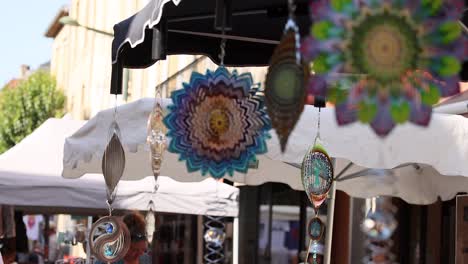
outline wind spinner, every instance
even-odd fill
[[[102,158],[102,171],[105,179],[107,194],[107,202],[109,210],[109,215],[101,218],[97,222],[93,224],[89,234],[89,239],[90,247],[94,255],[101,261],[107,263],[116,262],[125,256],[130,246],[130,234],[127,227],[119,217],[112,216],[112,204],[115,199],[117,191],[117,186],[123,174],[125,166],[125,155],[123,147],[121,143],[121,135],[119,127],[116,121],[116,106],[114,112],[114,119],[109,130],[109,141]]]
[[[298,26],[295,22],[294,17],[295,6],[292,0],[288,0],[289,18],[285,26],[284,33],[280,43],[276,48],[270,61],[265,83],[265,105],[273,127],[276,131],[280,142],[281,151],[284,152],[290,135],[296,124],[304,108],[306,97],[305,79],[307,75],[307,68],[301,63],[300,46],[300,38]]]
[[[308,85],[313,95],[325,97],[336,106],[336,119],[339,125],[345,125],[357,121],[369,124],[378,136],[387,136],[397,124],[402,124],[409,121],[420,126],[427,126],[431,120],[432,105],[438,103],[440,98],[456,94],[460,92],[459,77],[463,61],[467,58],[466,39],[463,35],[461,26],[458,21],[465,4],[460,0],[431,1],[421,0],[408,1],[394,0],[337,1],[321,0],[310,0],[310,15],[314,22],[310,30],[310,36],[306,38],[302,44],[302,56],[310,65],[315,74],[309,78]]]
[[[235,71],[231,72],[224,67],[224,53],[225,39],[221,46],[221,64],[214,72],[209,70],[204,75],[193,71],[189,83],[184,83],[182,89],[172,92],[171,96],[173,104],[168,107],[169,111],[168,115],[163,119],[168,130],[167,135],[171,140],[168,147],[169,152],[180,154],[179,161],[185,161],[188,172],[201,171],[202,175],[210,174],[213,178],[220,178],[227,174],[233,176],[235,171],[242,173],[247,173],[250,163],[256,161],[256,155],[267,153],[266,140],[269,136],[269,131],[272,126],[264,108],[263,99],[257,94],[259,87],[254,86],[252,75],[248,73],[239,74]]]
[[[322,238],[324,232],[325,226],[318,216],[319,208],[326,199],[332,183],[334,174],[332,161],[321,143],[320,136],[320,107],[319,110],[317,125],[317,134],[314,141],[314,145],[309,149],[308,153],[304,157],[301,169],[301,176],[304,189],[315,210],[315,217],[310,220],[307,230],[310,238],[309,247],[306,259],[306,264],[310,253],[312,253],[312,260],[314,264],[318,263],[318,255],[321,251],[319,242]]]

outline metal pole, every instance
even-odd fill
[[[233,221],[233,264],[239,264],[239,219],[237,216]]]
[[[89,241],[87,241],[86,246],[86,262],[87,264],[91,264],[91,250]],[[87,233],[88,233],[89,233],[92,227],[93,222],[93,218],[92,216],[88,216],[87,227]],[[85,237],[89,237],[89,234],[86,234],[88,235]]]
[[[336,181],[334,180],[333,179],[332,184],[329,192],[329,196],[327,212],[327,219],[325,243],[324,260],[324,264],[330,264],[331,260],[332,238],[333,233],[334,211],[335,205],[336,185]],[[333,165],[335,164],[335,160],[333,158]]]

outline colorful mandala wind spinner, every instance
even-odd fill
[[[420,0],[409,1],[397,0],[365,0],[361,1],[347,0],[315,0],[310,2],[310,12],[313,22],[310,35],[301,45],[303,57],[309,62],[314,75],[309,80],[308,86],[313,95],[324,96],[336,106],[336,118],[339,125],[344,125],[358,120],[364,123],[369,123],[378,136],[386,136],[397,125],[408,121],[423,126],[427,126],[431,118],[432,105],[438,102],[440,97],[445,97],[459,93],[459,74],[462,62],[467,57],[464,48],[466,40],[462,33],[462,28],[458,22],[463,6],[463,1],[457,0],[438,1]]]
[[[163,119],[168,131],[167,136],[171,138],[168,149],[171,152],[180,154],[180,160],[185,161],[189,172],[201,171],[202,175],[210,174],[215,178],[223,177],[227,173],[232,176],[235,171],[246,173],[250,162],[255,160],[257,154],[267,153],[266,139],[269,138],[270,121],[264,109],[263,99],[257,95],[258,88],[254,88],[251,73],[238,74],[235,70],[232,74],[225,67],[220,67],[215,71],[207,71],[205,75],[195,72],[191,75],[190,83],[184,83],[183,89],[174,91],[171,96],[173,103],[169,108],[169,114]]]

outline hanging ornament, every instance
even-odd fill
[[[113,202],[115,198],[117,185],[121,178],[123,174],[125,166],[125,154],[120,140],[121,136],[119,127],[114,119],[109,130],[110,139],[108,144],[104,152],[102,160],[102,170],[104,177],[107,189],[107,199],[109,203]]]
[[[390,251],[393,244],[391,238],[397,226],[397,222],[394,216],[396,209],[391,203],[391,198],[377,197],[379,198],[373,198],[371,207],[366,216],[361,226],[361,228],[368,238],[366,242],[367,250],[367,255],[364,259],[363,263],[373,263],[380,264],[394,263],[395,255]]]
[[[156,227],[156,213],[157,212],[153,211],[153,206],[154,204],[151,200],[150,203],[150,208],[145,217],[147,239],[149,243],[152,243],[153,239],[153,236],[156,232],[155,225]]]
[[[206,252],[204,258],[207,264],[216,263],[220,263],[220,260],[223,260],[225,256],[224,253],[224,243],[226,236],[225,230],[224,217],[220,216],[206,215],[205,220],[205,230],[204,237]],[[225,208],[217,208],[217,211],[220,211],[222,213],[226,213]],[[219,201],[216,202],[219,203]]]
[[[302,64],[299,50],[300,46],[300,40],[299,31],[293,17],[295,7],[291,2],[289,6],[290,11],[290,15],[285,28],[285,32],[280,43],[276,48],[270,61],[265,83],[265,105],[273,127],[278,135],[280,143],[281,151],[285,151],[288,139],[290,134],[294,128],[303,110],[306,99],[305,79],[307,74],[307,68]]]
[[[322,145],[320,137],[320,107],[319,111],[317,127],[317,134],[313,145],[305,156],[302,163],[301,170],[301,177],[304,189],[316,211],[326,199],[332,184],[333,178],[333,166],[330,157]]]
[[[163,124],[164,112],[162,106],[161,88],[157,87],[156,91],[156,95],[155,104],[151,113],[148,120],[147,129],[148,131],[147,142],[150,148],[150,159],[154,176],[156,181],[160,173],[164,152],[166,149],[166,138],[165,134],[166,130],[164,123]]]
[[[321,240],[324,233],[325,227],[325,226],[321,220],[316,216],[309,221],[308,228],[308,232],[309,236],[312,240],[319,241]]]
[[[332,184],[334,174],[333,169],[333,165],[329,156],[322,145],[320,135],[320,116],[321,110],[319,107],[317,122],[317,133],[313,145],[305,156],[302,163],[301,170],[301,177],[304,189],[315,210],[315,217],[310,220],[308,227],[308,232],[310,239],[308,252],[306,258],[306,263],[308,263],[309,255],[312,255],[311,263],[316,264],[321,263],[321,257],[318,255],[322,255],[323,251],[323,247],[320,243],[325,229],[323,222],[318,217],[318,212],[319,208],[326,199]]]
[[[107,195],[107,203],[109,211],[109,216],[103,217],[93,224],[89,234],[89,241],[92,252],[98,259],[106,263],[115,262],[124,257],[130,246],[130,234],[125,224],[119,218],[112,216],[112,205],[117,193],[116,188],[123,174],[125,167],[125,154],[121,142],[121,135],[119,127],[116,120],[117,114],[117,107],[115,107],[114,114],[114,119],[109,130],[109,141],[104,153],[102,160],[102,172],[105,179]],[[116,97],[116,105],[117,103],[117,95]]]
[[[120,218],[112,216],[108,216],[99,219],[96,223],[94,223],[90,231],[89,238],[90,247],[95,257],[96,257],[101,261],[107,263],[115,262],[123,258],[126,254],[130,246],[131,239],[129,231],[127,227]]]
[[[309,88],[314,96],[323,96],[336,105],[336,118],[339,125],[349,124],[358,120],[369,124],[378,136],[386,136],[398,124],[402,124],[408,121],[426,127],[429,123],[433,105],[439,102],[439,98],[453,95],[459,93],[459,74],[462,62],[466,59],[467,53],[465,47],[466,41],[462,34],[462,29],[458,21],[464,6],[462,0],[430,1],[420,0],[408,1],[390,0],[341,1],[315,0],[310,2],[310,13],[314,23],[311,28],[311,34],[302,44],[302,53],[305,60],[309,62],[315,75],[309,78]]]
[[[193,71],[189,84],[184,82],[184,89],[173,91],[172,96],[173,105],[169,106],[169,114],[164,118],[164,122],[168,129],[167,136],[171,138],[168,151],[180,154],[180,160],[185,161],[189,172],[201,171],[202,175],[210,174],[215,178],[222,178],[226,173],[233,177],[235,171],[246,173],[251,162],[255,161],[257,154],[263,154],[267,152],[266,138],[269,138],[270,121],[264,109],[262,99],[256,95],[258,88],[253,86],[253,81],[250,73],[239,74],[235,71],[231,73],[225,68],[221,66],[213,72],[208,70],[205,75]]]

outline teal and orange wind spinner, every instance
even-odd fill
[[[267,152],[266,140],[269,136],[271,125],[265,110],[263,100],[257,93],[258,89],[254,84],[250,73],[239,74],[235,71],[231,73],[225,67],[220,67],[213,72],[208,70],[205,75],[193,71],[189,83],[183,83],[183,89],[174,91],[171,96],[173,103],[169,108],[169,114],[165,117],[164,122],[168,130],[167,136],[171,138],[168,151],[179,154],[181,161],[185,161],[189,172],[201,171],[202,175],[209,174],[215,178],[220,178],[227,174],[233,176],[234,172],[246,173],[251,162],[256,161],[256,154],[263,154]]]

